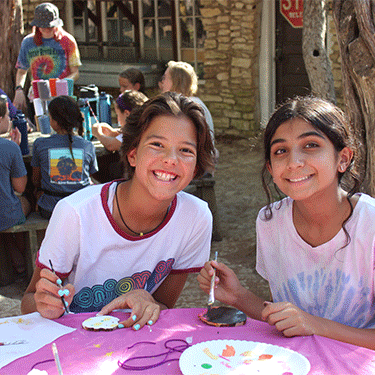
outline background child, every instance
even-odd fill
[[[91,182],[90,175],[94,173],[98,170],[96,157],[94,146],[91,142],[82,138],[83,130],[83,118],[77,102],[68,96],[58,96],[51,101],[48,107],[51,127],[58,133],[45,138],[41,137],[35,140],[33,150],[33,154],[31,164],[33,168],[33,183],[37,190],[38,208],[42,216],[46,218],[50,217],[55,206],[58,201],[76,191],[88,186]],[[75,129],[78,129],[79,136],[73,134]]]
[[[133,68],[129,68],[119,74],[118,78],[120,89],[120,93],[122,93],[126,90],[135,90],[145,94],[145,79],[143,74],[139,69]]]
[[[179,93],[189,97],[203,108],[206,118],[206,119],[211,131],[211,135],[214,140],[214,126],[212,116],[209,110],[202,100],[195,96],[198,90],[198,77],[193,67],[188,63],[181,61],[168,61],[167,68],[159,84],[160,92],[166,92],[171,91]]]
[[[119,128],[114,128],[108,124],[104,123],[95,123],[92,127],[92,133],[104,146],[108,151],[117,151],[120,149],[122,140],[121,128],[125,125],[126,119],[134,108],[142,106],[148,99],[143,93],[133,90],[126,90],[116,98],[115,107]]]
[[[214,143],[214,126],[212,116],[209,110],[202,100],[199,97],[195,96],[198,90],[198,77],[193,67],[188,63],[181,61],[168,61],[167,68],[159,84],[160,92],[176,92],[188,97],[201,106],[204,111],[206,120],[209,126],[212,139]],[[219,151],[215,148],[214,161],[216,165],[219,155]],[[205,172],[212,174],[213,175],[214,171],[213,169]]]
[[[374,255],[375,229],[371,224],[375,218],[375,200],[367,195],[357,193],[360,183],[354,169],[355,145],[343,113],[334,105],[321,99],[306,97],[291,100],[279,108],[270,119],[264,134],[265,162],[263,180],[269,199],[272,181],[287,197],[276,203],[270,203],[260,211],[257,220],[257,271],[269,282],[273,300],[273,304],[262,300],[241,286],[233,271],[223,264],[214,262],[207,263],[198,278],[201,288],[207,292],[214,266],[217,271],[215,297],[222,302],[232,305],[243,311],[251,317],[264,320],[273,325],[286,336],[307,335],[316,334],[349,343],[375,349],[375,314]],[[344,177],[347,192],[342,188]],[[267,172],[272,179],[266,179]]]
[[[11,130],[11,123],[9,119],[8,103],[6,95],[0,95],[0,134],[11,138],[0,137],[0,231],[7,229],[15,225],[21,224],[26,221],[26,217],[30,212],[30,204],[26,197],[20,195],[25,191],[27,180],[27,172],[23,160],[19,145],[21,140],[21,134],[17,128]],[[4,248],[8,251],[12,261],[13,266],[18,274],[23,274],[25,270],[24,246],[22,234],[11,234],[5,233],[0,235],[4,244]]]
[[[198,271],[209,257],[212,228],[212,216],[206,202],[182,191],[195,175],[201,176],[208,165],[212,163],[213,146],[203,112],[194,102],[180,95],[168,93],[147,101],[140,109],[132,111],[123,130],[122,156],[130,179],[114,181],[103,185],[93,185],[62,200],[56,205],[37,259],[37,266],[22,302],[22,313],[38,311],[45,317],[57,319],[64,311],[61,300],[58,294],[57,277],[48,269],[50,258],[58,276],[67,282],[66,289],[70,292],[66,299],[73,312],[96,311],[106,314],[116,308],[132,308],[131,317],[121,324],[137,330],[146,324],[152,325],[159,317],[160,309],[172,308],[180,295],[189,273]]]

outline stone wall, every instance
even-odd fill
[[[207,36],[205,43],[204,62],[204,78],[205,82],[200,89],[199,94],[209,108],[214,119],[216,133],[235,134],[247,135],[252,134],[259,129],[258,100],[259,92],[258,73],[259,37],[261,0],[240,0],[236,1],[226,0],[201,0],[202,7],[202,20]]]

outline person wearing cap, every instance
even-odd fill
[[[59,17],[59,10],[54,4],[46,2],[39,5],[35,8],[34,18],[30,25],[33,27],[33,32],[25,37],[22,42],[16,65],[17,69],[15,95],[13,103],[17,109],[26,109],[26,98],[23,90],[28,70],[30,71],[32,80],[56,78],[71,78],[76,81],[79,77],[80,55],[76,41],[73,36],[68,33],[62,28],[63,22]]]

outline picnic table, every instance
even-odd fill
[[[105,331],[91,331],[83,329],[81,325],[84,320],[95,315],[95,313],[68,314],[54,321],[64,326],[76,329],[54,340],[57,346],[62,370],[64,374],[136,374],[208,374],[240,374],[244,373],[310,375],[369,375],[375,373],[375,351],[355,346],[319,336],[302,336],[290,338],[284,337],[274,326],[248,318],[245,325],[236,327],[218,327],[206,325],[197,316],[205,310],[198,308],[163,310],[158,321],[151,326],[145,326],[138,331],[128,328]],[[0,374],[27,374],[33,366],[39,370],[44,370],[50,375],[58,374],[50,343],[30,354],[14,361],[0,369]],[[121,363],[133,357],[145,357],[138,360],[132,360],[124,363],[130,367],[144,367],[136,371],[120,367]],[[284,369],[280,371],[266,372],[267,362],[269,367],[282,365]],[[246,370],[239,371],[235,361],[242,357]],[[124,320],[130,314],[126,312],[114,312],[111,314]],[[0,337],[3,337],[4,324],[0,324]],[[20,322],[19,317],[13,317],[15,322]],[[27,321],[27,315],[22,318],[23,323]],[[156,356],[167,351],[168,355]],[[149,367],[162,362],[159,366]],[[251,372],[252,368],[259,371]]]

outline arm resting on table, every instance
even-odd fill
[[[97,123],[92,125],[92,132],[94,136],[98,139],[107,150],[113,152],[113,151],[117,151],[121,148],[121,143],[118,139],[114,138],[121,133],[117,130],[112,129],[112,127],[105,123]]]
[[[314,334],[343,342],[363,347],[370,349],[375,350],[375,329],[367,329],[355,328],[348,326],[323,318],[317,317],[313,317],[320,321],[322,329]]]

